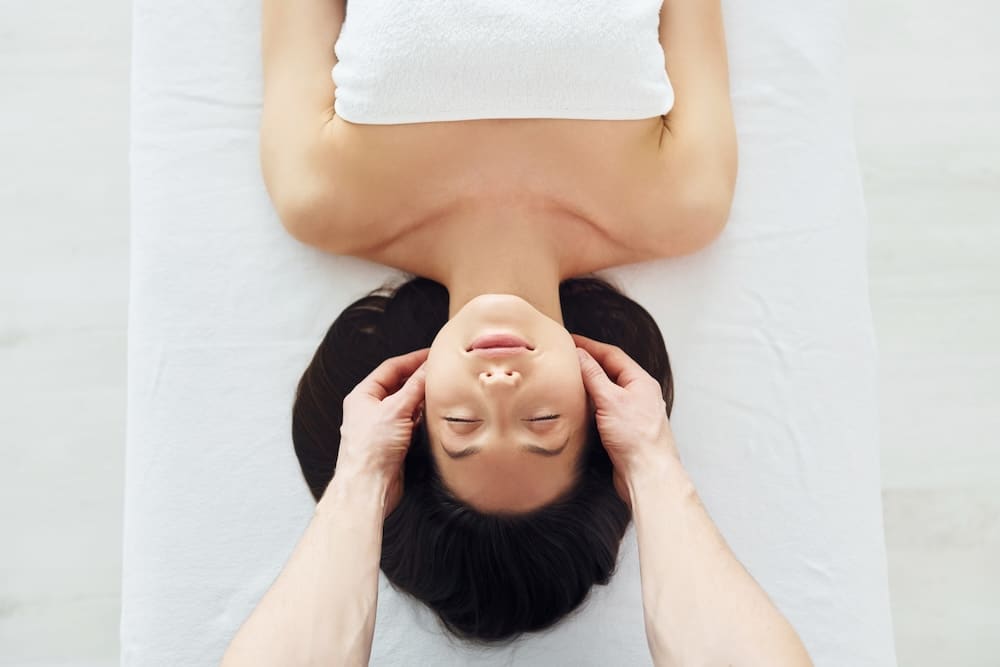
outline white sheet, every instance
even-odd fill
[[[295,384],[331,321],[347,304],[395,273],[386,267],[312,250],[287,237],[270,206],[259,174],[257,135],[261,97],[258,4],[232,0],[204,3],[135,0],[132,121],[132,243],[122,637],[123,665],[215,665],[233,634],[272,582],[307,524],[313,507],[290,443],[290,411]],[[693,256],[608,270],[661,324],[674,369],[677,392],[672,421],[684,461],[707,507],[738,557],[800,632],[818,667],[895,665],[888,601],[879,481],[875,351],[866,270],[867,226],[854,148],[844,42],[846,1],[755,0],[724,3],[733,97],[740,146],[740,172],[731,223],[714,245]],[[596,587],[580,615],[511,649],[471,652],[437,634],[429,610],[396,595],[382,578],[372,665],[602,665],[649,664],[642,623],[634,531],[630,528],[610,587]]]

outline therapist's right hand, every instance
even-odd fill
[[[666,412],[666,405],[660,384],[620,348],[576,334],[571,334],[578,348],[582,378],[587,392],[594,404],[596,424],[604,446],[614,466],[614,483],[619,495],[631,507],[630,483],[635,474],[664,462],[664,457],[669,457],[673,463],[680,464],[680,459]]]

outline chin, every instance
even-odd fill
[[[542,315],[535,307],[521,297],[511,294],[482,294],[467,302],[453,319],[466,319],[473,331],[478,332],[486,329],[495,328],[513,333],[526,334],[525,326],[530,326]]]
[[[534,309],[534,307],[526,300],[516,295],[507,293],[485,293],[477,296],[470,300],[462,309],[473,307],[501,307],[510,305],[525,306]]]

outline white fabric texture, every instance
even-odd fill
[[[207,3],[135,0],[131,113],[131,240],[127,439],[121,635],[123,665],[216,665],[229,641],[283,567],[315,508],[291,446],[290,413],[295,386],[327,328],[344,307],[398,272],[378,264],[327,254],[300,244],[285,233],[266,195],[259,170],[258,137],[261,104],[259,6],[234,0]],[[741,562],[797,628],[818,667],[883,667],[895,664],[888,596],[880,491],[876,379],[877,359],[868,293],[867,224],[854,142],[845,43],[846,1],[783,0],[724,1],[734,111],[740,148],[740,171],[730,223],[714,244],[693,255],[603,271],[653,314],[662,329],[674,370],[676,399],[671,420],[683,460],[709,512]],[[502,649],[475,651],[439,633],[428,609],[394,592],[381,576],[372,665],[647,665],[634,530],[631,526],[621,549],[619,569],[608,587],[595,587],[581,611],[551,630]]]
[[[563,118],[618,120],[648,118],[669,112],[674,99],[658,34],[660,3],[655,0],[553,0],[542,2],[535,0],[410,0],[352,0],[347,3],[344,23],[334,49],[338,60],[331,73],[337,88],[335,112],[353,123],[384,124],[491,118]]]

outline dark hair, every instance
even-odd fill
[[[404,464],[404,489],[399,505],[384,521],[380,567],[392,585],[427,604],[453,635],[483,643],[510,641],[524,632],[546,629],[579,606],[595,583],[607,584],[615,569],[619,545],[632,516],[613,486],[613,469],[591,415],[584,449],[578,461],[578,476],[572,487],[555,501],[530,512],[517,514],[482,513],[457,499],[443,484],[432,458],[425,420],[418,420]],[[449,296],[443,284],[417,276],[394,287],[388,283],[354,302],[333,322],[298,385],[293,411],[292,428],[294,446],[306,481],[317,502],[333,477],[338,454],[344,397],[381,362],[388,358],[430,346],[437,333],[448,322]],[[588,276],[563,280],[559,288],[564,327],[571,332],[619,346],[661,384],[668,416],[673,403],[673,382],[664,340],[651,314],[601,277]]]

